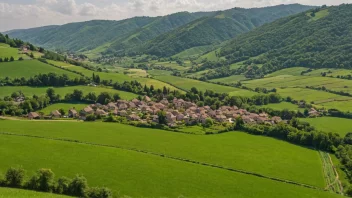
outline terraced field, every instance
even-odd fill
[[[188,159],[257,173],[267,176],[290,180],[320,187],[325,187],[321,165],[321,161],[316,151],[293,145],[285,142],[270,138],[250,135],[240,132],[227,133],[218,135],[207,136],[203,135],[191,135],[158,130],[137,128],[125,125],[110,123],[90,123],[68,122],[64,124],[56,122],[9,121],[1,121],[0,132],[6,132],[55,138],[61,138],[121,147],[128,149],[137,149],[179,158]],[[291,153],[288,158],[287,153]]]
[[[83,91],[83,94],[87,94],[90,92],[94,92],[98,95],[102,92],[117,93],[119,94],[121,98],[130,100],[137,97],[137,95],[129,92],[119,91],[114,89],[101,87],[83,86],[72,86],[68,87],[58,87],[54,88],[55,92],[63,97],[68,93],[71,93],[76,89]],[[34,94],[39,96],[42,95],[46,95],[46,90],[50,87],[39,87],[17,86],[9,86],[1,87],[0,85],[0,97],[2,98],[5,96],[9,96],[14,92],[22,91],[21,92],[26,96],[30,97],[34,95]]]
[[[301,119],[304,121],[308,122],[319,130],[327,132],[331,132],[340,134],[343,138],[348,132],[352,132],[352,124],[351,126],[352,120],[350,119],[341,118],[331,117],[321,117],[317,118],[311,118]]]
[[[232,87],[219,85],[205,82],[191,79],[178,77],[174,76],[155,76],[155,78],[164,82],[170,83],[171,84],[178,88],[185,90],[189,90],[193,87],[197,87],[198,90],[202,91],[211,90],[220,93],[229,93],[229,95],[234,96],[232,95],[250,96],[255,95],[255,92],[247,91],[249,90],[240,89]]]

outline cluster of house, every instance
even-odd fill
[[[106,116],[110,114],[125,117],[130,121],[138,121],[147,123],[150,122],[159,122],[158,112],[162,111],[166,112],[166,121],[170,127],[183,123],[191,124],[198,123],[205,123],[208,118],[210,118],[220,123],[225,122],[233,123],[237,117],[241,117],[245,123],[268,124],[277,124],[283,120],[279,117],[269,117],[269,115],[265,113],[258,114],[254,113],[251,113],[244,109],[240,109],[235,106],[222,106],[217,110],[212,110],[209,106],[199,107],[194,103],[175,98],[169,102],[166,98],[158,102],[154,102],[147,96],[145,96],[142,101],[135,99],[131,101],[121,100],[107,104],[108,105],[94,104],[90,105],[79,111],[75,109],[70,109],[67,116],[84,120],[85,120],[88,115],[93,114],[101,116]],[[54,117],[59,117],[62,115],[57,111],[53,111],[51,115]]]

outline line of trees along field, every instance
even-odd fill
[[[89,187],[87,180],[83,175],[77,175],[72,179],[65,177],[61,177],[55,180],[55,176],[54,172],[50,169],[39,169],[36,174],[31,177],[27,180],[26,172],[27,171],[20,167],[11,167],[6,172],[5,177],[0,179],[0,186],[5,187],[18,188],[38,191],[66,195],[78,197],[93,198],[113,198],[111,190],[105,187]]]

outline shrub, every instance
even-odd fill
[[[111,190],[105,187],[101,188],[97,187],[91,187],[93,188],[89,188],[86,193],[86,196],[90,198],[112,198],[112,194]]]
[[[54,180],[55,174],[50,170],[52,169],[39,169],[36,174],[32,177],[28,183],[28,188],[31,189],[46,192],[51,192],[54,188],[54,184],[55,184]]]
[[[22,168],[21,167],[17,168],[11,167],[11,168],[7,170],[4,181],[7,186],[12,187],[22,187],[25,177],[25,170]]]
[[[81,175],[76,175],[76,176],[71,182],[69,185],[69,189],[70,195],[81,197],[84,197],[85,195],[85,193],[88,187],[87,181],[85,177]]]
[[[70,179],[66,177],[60,177],[58,180],[56,189],[56,193],[63,194],[69,194],[69,186],[71,182],[71,179]]]
[[[96,119],[95,115],[93,114],[88,115],[86,116],[86,120],[84,121],[95,121]]]

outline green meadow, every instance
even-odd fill
[[[51,61],[52,64],[66,68],[70,70],[80,72],[84,75],[90,77],[95,73],[95,74],[100,76],[101,79],[107,80],[111,80],[115,82],[119,82],[130,81],[136,80],[143,84],[145,84],[148,86],[154,85],[154,88],[158,88],[162,89],[164,86],[173,90],[178,89],[168,84],[154,79],[137,76],[129,76],[122,73],[112,73],[100,72],[96,72],[86,69],[82,67],[76,66],[61,62],[55,61],[56,62]]]
[[[301,108],[298,108],[298,105],[293,104],[288,102],[282,102],[280,103],[274,103],[266,105],[259,106],[257,107],[266,108],[270,108],[276,110],[282,110],[286,109],[294,111],[296,111],[300,110],[302,112],[305,110]]]
[[[67,117],[69,109],[75,108],[77,111],[81,110],[87,106],[88,106],[88,104],[78,103],[55,103],[57,104],[53,104],[41,110],[39,110],[39,112],[43,112],[46,115],[50,115],[51,112],[55,110],[63,109],[65,110],[65,114]]]
[[[336,101],[323,103],[319,103],[318,105],[319,107],[323,107],[327,109],[337,109],[343,111],[350,111],[351,113],[352,109],[352,98],[349,99],[351,100],[343,101]]]
[[[69,122],[64,123],[60,122],[7,121],[0,121],[0,132],[7,132],[47,137],[50,138],[62,138],[107,145],[117,146],[129,149],[136,149],[187,159],[219,165],[261,174],[268,176],[295,181],[320,187],[325,187],[320,157],[316,151],[271,138],[259,136],[255,136],[240,132],[225,133],[217,135],[192,135],[152,129],[138,128],[122,124],[97,122],[93,123]]]
[[[239,81],[242,81],[248,79],[243,75],[232,75],[232,76],[221,78],[209,80],[212,82],[217,82],[230,84],[231,83],[235,83]]]
[[[343,118],[329,117],[320,117],[316,118],[309,118],[301,119],[301,120],[308,122],[319,130],[327,132],[331,132],[340,134],[343,138],[348,132],[352,132],[352,124],[351,126],[352,120],[350,119]]]
[[[72,93],[76,89],[80,90],[84,93],[82,94],[87,94],[90,92],[94,92],[98,95],[102,92],[117,93],[119,94],[121,98],[130,100],[136,98],[138,95],[128,92],[120,91],[110,88],[101,87],[83,86],[68,86],[66,87],[54,87],[55,92],[63,97],[68,93]],[[34,95],[46,95],[46,90],[50,87],[39,87],[17,86],[5,86],[1,87],[0,85],[0,97],[2,98],[6,96],[10,96],[13,92],[16,92],[21,91],[26,96],[30,97]]]
[[[11,56],[14,57],[15,60],[18,60],[19,58],[20,57],[27,58],[28,56],[24,54],[19,54],[19,49],[15,48],[11,48],[8,44],[0,43],[0,58],[4,59],[5,58],[10,58]]]
[[[27,197],[36,198],[69,198],[69,196],[57,195],[58,194],[45,193],[33,191],[17,189],[9,188],[4,188],[0,187],[0,198],[16,197],[17,198],[29,198]]]
[[[82,174],[88,179],[90,186],[105,186],[113,190],[114,196],[151,197],[230,197],[234,195],[241,198],[262,197],[286,197],[290,198],[305,197],[318,197],[323,198],[341,196],[320,190],[311,189],[258,177],[200,165],[188,163],[181,161],[122,149],[69,142],[35,138],[1,135],[0,144],[2,145],[0,149],[0,160],[2,161],[0,168],[2,172],[7,168],[11,166],[22,165],[27,171],[32,172],[43,167],[49,167],[55,172],[57,177],[62,176],[72,177],[78,173]]]
[[[37,60],[22,60],[24,61],[20,61],[6,62],[0,63],[0,77],[5,78],[3,77],[18,78],[24,77],[27,78],[35,76],[33,75],[42,74],[52,73],[61,74],[67,74],[70,78],[80,77],[79,75],[72,72],[66,71],[47,64],[41,62]]]
[[[277,89],[277,93],[284,97],[288,97],[289,96],[294,99],[299,101],[300,100],[304,100],[308,102],[312,102],[317,103],[328,101],[342,100],[346,100],[350,98],[348,97],[342,96],[326,92],[303,88],[285,88],[283,89]]]
[[[191,79],[173,76],[155,76],[155,78],[164,82],[170,83],[171,84],[178,88],[185,90],[189,90],[193,87],[195,87],[199,90],[202,91],[211,90],[215,92],[222,93],[230,93],[228,94],[233,95],[250,96],[255,95],[255,93],[247,90],[235,88],[233,87],[214,84],[196,80]]]
[[[265,77],[272,77],[285,75],[296,76],[301,76],[301,72],[304,71],[308,70],[308,68],[302,67],[293,67],[291,68],[283,69],[269,74]]]

